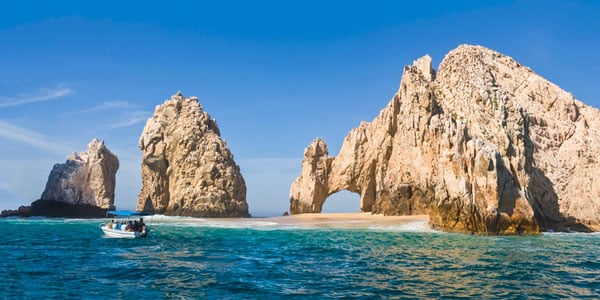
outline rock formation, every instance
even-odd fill
[[[238,165],[234,161],[233,156],[224,140],[222,140],[216,122],[208,113],[204,112],[196,97],[186,98],[179,92],[163,104],[156,107],[154,114],[147,122],[139,141],[139,146],[142,151],[142,189],[139,195],[137,209],[144,212],[171,215],[201,217],[249,217],[248,208],[246,201],[246,186]]]
[[[326,197],[341,190],[347,190],[360,194],[361,211],[390,215],[430,214],[430,226],[447,231],[499,234],[536,233],[542,230],[587,230],[600,228],[600,185],[595,180],[600,177],[600,163],[596,151],[600,145],[600,111],[578,101],[571,95],[507,56],[480,46],[463,45],[447,54],[436,73],[431,66],[431,57],[424,56],[405,68],[399,89],[390,102],[371,123],[363,122],[348,134],[337,157],[329,156],[325,142],[319,139],[312,142],[305,151],[301,174],[290,187],[290,206],[292,214],[320,212]]]
[[[49,200],[63,202],[70,204],[81,205],[90,205],[110,210],[115,208],[114,203],[116,177],[116,173],[119,167],[119,162],[117,157],[105,146],[104,141],[101,142],[94,138],[88,145],[87,150],[78,154],[74,153],[70,156],[64,164],[55,164],[50,174],[44,191],[41,196],[40,200]]]
[[[34,202],[29,206],[24,206],[15,211],[6,211],[2,213],[3,217],[13,215],[26,217],[31,216],[66,217],[104,217],[107,210],[114,210],[115,182],[115,176],[119,166],[118,158],[103,143],[94,138],[88,145],[87,150],[78,154],[74,153],[68,158],[64,164],[55,164],[51,171],[45,188],[40,199]]]

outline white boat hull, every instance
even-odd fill
[[[104,225],[99,226],[107,237],[120,238],[139,238],[143,237],[142,233],[140,232],[127,231],[117,230],[109,228]]]

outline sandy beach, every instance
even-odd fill
[[[288,224],[299,223],[337,222],[354,221],[391,221],[404,222],[429,220],[428,215],[395,216],[374,215],[368,212],[360,212],[358,213],[319,213],[301,214],[286,216],[267,218],[270,220]]]
[[[406,224],[411,223],[416,223],[424,225],[428,223],[429,219],[428,215],[398,216],[392,216],[374,215],[365,211],[364,213],[322,213],[304,214],[276,217],[265,218],[263,220],[280,224],[281,225],[292,225],[312,227],[314,226],[319,227],[352,228],[356,228],[376,226],[389,226]]]
[[[263,228],[272,226],[286,228],[294,227],[321,228],[386,228],[409,227],[408,230],[429,230],[428,223],[429,219],[428,215],[398,216],[393,216],[373,215],[370,213],[315,213],[273,217],[239,218],[202,218],[180,217],[167,217],[158,215],[146,217],[149,223],[178,223],[189,224],[194,226],[201,225],[223,227],[259,227]]]

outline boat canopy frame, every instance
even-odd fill
[[[107,211],[106,214],[107,217],[111,216],[116,217],[122,217],[141,216],[145,216],[150,214],[136,211],[120,210],[115,210],[113,211]]]

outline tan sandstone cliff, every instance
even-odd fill
[[[361,211],[390,215],[430,214],[430,226],[447,231],[503,234],[536,233],[542,230],[561,230],[569,228],[579,230],[599,229],[600,220],[600,168],[597,151],[600,144],[600,111],[582,103],[566,92],[505,55],[480,46],[462,45],[447,54],[436,73],[431,66],[431,57],[424,56],[405,68],[399,89],[390,102],[371,123],[363,122],[348,134],[337,157],[329,156],[325,142],[317,138],[305,151],[302,172],[290,188],[290,210],[293,214],[320,212],[327,196],[342,190],[347,190],[360,194]]]
[[[104,142],[93,139],[88,145],[86,150],[80,153],[74,153],[62,164],[58,163],[54,165],[48,177],[48,181],[40,199],[32,202],[30,206],[22,206],[15,210],[6,210],[0,213],[0,217],[18,216],[22,217],[39,216],[77,218],[106,217],[106,211],[115,209],[114,202],[116,178],[116,173],[119,167],[119,159],[105,146]]]
[[[246,186],[238,165],[234,161],[233,156],[224,140],[222,140],[216,122],[208,113],[204,112],[196,97],[186,98],[179,92],[164,103],[156,107],[154,114],[147,122],[139,141],[139,146],[142,151],[142,189],[139,195],[137,209],[144,212],[161,214],[200,217],[249,217],[248,208],[246,201]]]
[[[93,139],[88,145],[87,150],[78,154],[74,153],[70,156],[64,164],[55,164],[49,175],[46,187],[41,196],[40,200],[48,200],[62,202],[73,205],[90,205],[109,210],[115,209],[114,202],[116,178],[116,173],[119,167],[119,162],[117,157],[105,146],[104,141],[100,141]]]

